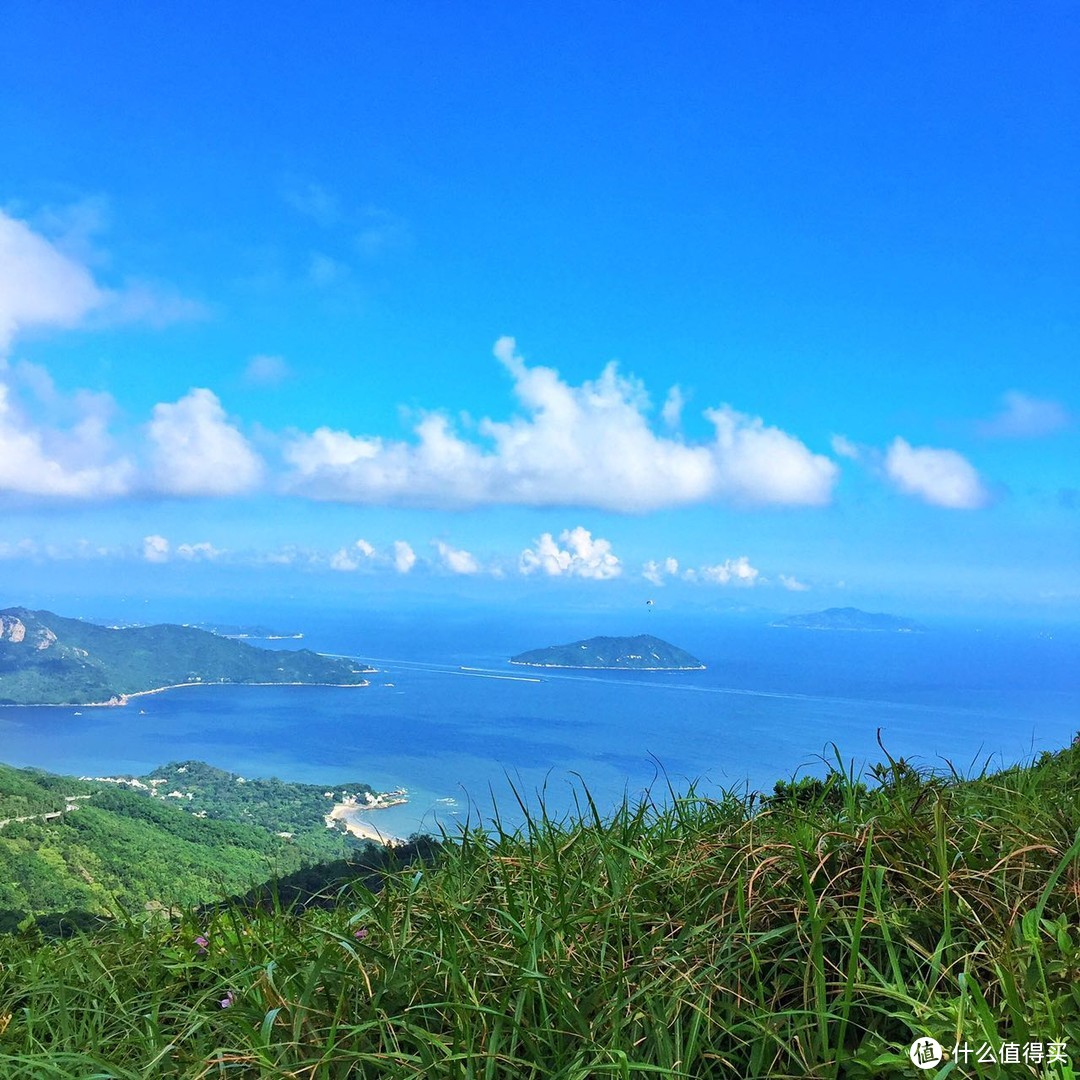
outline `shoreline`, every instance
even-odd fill
[[[378,806],[366,805],[362,806],[354,798],[344,802],[335,803],[330,812],[325,815],[325,822],[328,828],[332,828],[339,824],[343,825],[346,831],[358,839],[371,841],[386,847],[395,847],[408,843],[405,838],[382,832],[376,826],[358,817],[358,813],[387,809],[393,805],[401,805],[408,801],[402,798],[388,805]]]
[[[0,708],[77,708],[122,707],[127,705],[131,699],[160,693],[170,690],[188,687],[257,686],[263,687],[292,686],[344,688],[359,688],[370,687],[370,680],[366,679],[355,683],[294,682],[236,682],[204,681],[180,683],[117,695],[106,701],[89,702],[43,703],[1,703]]]
[[[514,660],[506,661],[512,665],[543,669],[553,669],[599,671],[625,671],[629,672],[652,671],[695,671],[706,670],[706,665],[702,664],[691,666],[625,666],[552,664],[547,664]]]

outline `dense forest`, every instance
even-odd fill
[[[331,788],[271,779],[247,778],[198,762],[180,762],[162,766],[146,776],[81,779],[0,765],[0,929],[10,929],[29,918],[71,911],[99,913],[150,906],[190,905],[246,891],[271,877],[290,874],[316,864],[353,857],[368,846],[336,827],[328,829],[323,818],[336,800],[371,791],[367,784],[353,782]]]

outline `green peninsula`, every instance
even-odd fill
[[[124,704],[130,696],[179,685],[220,684],[281,684],[367,686],[364,675],[373,670],[353,660],[326,656],[307,650],[267,650],[192,627],[166,625],[112,628],[19,607],[0,610],[0,705],[63,705]]]
[[[884,613],[870,613],[851,607],[828,609],[820,612],[792,615],[769,624],[775,627],[820,630],[864,631],[881,632],[923,632],[926,627],[910,619]]]
[[[562,645],[555,645],[518,654],[510,659],[510,663],[536,667],[622,670],[702,670],[706,665],[684,650],[651,635],[642,635],[627,637],[597,637]]]

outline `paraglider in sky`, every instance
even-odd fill
[[[651,613],[654,603],[653,599],[648,599],[646,602],[647,610]]]

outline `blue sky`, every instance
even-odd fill
[[[1080,595],[1080,14],[1071,4],[819,4],[373,5],[87,5],[20,4],[3,15],[5,92],[0,98],[0,575],[9,602],[36,595],[307,595],[358,603],[460,599],[634,606],[646,595],[669,606],[803,610],[839,604],[952,614],[998,612],[1073,617]]]

